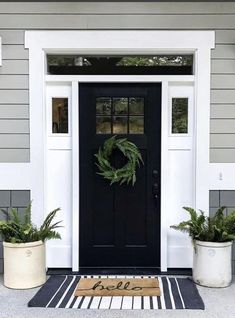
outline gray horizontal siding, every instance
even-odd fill
[[[211,103],[214,104],[214,103],[219,104],[229,104],[234,103],[235,99],[235,90],[219,89],[215,90],[212,90],[211,93]]]
[[[2,67],[0,67],[0,75],[22,75],[28,75],[29,73],[29,64],[28,60],[3,60],[2,63]]]
[[[3,119],[28,119],[29,117],[29,105],[4,105],[0,104],[0,118]]]
[[[1,75],[0,73],[0,85],[1,89],[25,89],[27,90],[29,86],[29,80],[28,75]]]
[[[234,59],[235,53],[235,44],[225,44],[227,45],[221,44],[217,44],[216,49],[217,50],[212,50],[212,58],[215,59]]]
[[[210,151],[211,158],[211,162],[220,163],[220,162],[222,163],[226,162],[227,163],[234,163],[235,159],[235,149],[227,148],[227,149],[217,147],[219,148],[211,148]]]
[[[3,65],[0,69],[0,118],[9,120],[9,124],[16,119],[28,119],[28,102],[29,98],[28,91],[28,51],[24,49],[24,30],[59,29],[149,29],[212,30],[216,30],[216,49],[212,52],[211,71],[211,119],[211,162],[235,162],[235,147],[234,136],[235,112],[234,108],[235,102],[235,3],[218,2],[214,3],[159,3],[155,2],[147,3],[90,3],[81,2],[77,3],[68,3],[64,2],[54,3],[0,3],[0,35],[3,41]],[[27,139],[17,139],[17,130],[24,131],[25,127],[17,125],[16,130],[13,123],[9,129],[9,134],[16,137],[16,143],[11,139],[2,144],[0,139],[0,148],[5,153],[10,152],[7,161],[15,161],[10,150],[5,148],[5,144],[12,145],[18,144],[20,149],[15,150],[25,151],[25,156],[21,154],[21,158],[28,158],[29,149],[24,149]],[[221,139],[224,134],[227,139],[223,144]],[[0,161],[5,161],[8,155],[3,155]],[[8,134],[3,126],[4,136]],[[15,118],[12,110],[16,111]],[[22,106],[21,110],[16,106]],[[231,121],[225,123],[225,119]]]
[[[28,60],[28,50],[24,49],[24,45],[9,45],[5,44],[7,45],[2,45],[2,57],[3,61],[5,59],[9,60],[11,59],[24,60]],[[1,18],[0,20],[1,22]]]
[[[29,149],[17,149],[11,148],[13,149],[5,148],[1,148],[0,150],[0,154],[1,162],[8,162],[10,161],[12,163],[25,162],[29,162],[30,158],[30,153]]]
[[[235,118],[235,104],[213,104],[211,107],[211,119],[228,119]]]
[[[215,74],[217,75],[212,75],[211,80],[211,88],[214,89],[235,89],[235,74],[226,75],[222,74],[224,75],[219,74],[221,75]]]
[[[29,102],[29,91],[27,90],[14,90],[4,89],[0,89],[0,104],[28,104]]]
[[[235,74],[235,60],[227,59],[223,58],[225,59],[217,60],[219,59],[213,60],[211,62],[211,73],[214,74]]]
[[[235,142],[235,133],[224,134],[220,134],[216,133],[218,134],[212,134],[211,137],[211,148],[221,148],[219,149],[226,148],[234,148]]]
[[[221,2],[217,3],[191,3],[179,2],[175,5],[167,3],[147,3],[139,3],[137,2],[133,4],[133,2],[121,3],[98,2],[98,3],[93,2],[87,3],[85,1],[78,3],[68,3],[64,2],[60,3],[46,3],[42,2],[22,4],[23,3],[0,3],[0,12],[5,13],[24,13],[31,14],[40,13],[44,14],[53,13],[60,14],[58,13],[69,14],[112,14],[116,13],[127,14],[168,14],[209,14],[219,14],[217,13],[231,14],[231,12],[235,12],[235,3],[225,3]]]
[[[5,219],[5,215],[2,213],[2,209],[6,210],[12,207],[17,208],[20,215],[21,216],[23,215],[25,208],[29,203],[30,201],[30,191],[26,190],[0,190],[0,220]],[[0,241],[0,273],[3,273],[3,248],[1,240]]]
[[[1,30],[2,44],[7,45],[5,44],[15,45],[19,45],[19,44],[23,45],[24,43],[24,31],[22,30],[17,31],[11,30]]]
[[[22,135],[16,134],[2,134],[1,132],[0,137],[0,144],[1,144],[3,148],[7,149],[8,148],[12,149],[10,148],[28,149],[29,147],[29,135],[27,134],[20,134]]]
[[[216,43],[219,44],[234,44],[235,42],[235,35],[234,30],[217,30],[216,33]]]
[[[120,29],[186,29],[234,29],[235,21],[235,15],[195,15],[191,14],[185,15],[172,15],[166,14],[157,16],[153,14],[145,15],[141,14],[131,15],[114,14],[110,15],[81,15],[70,14],[66,15],[62,14],[48,14],[44,15],[40,14],[29,15],[21,14],[16,15],[6,14],[1,14],[0,25],[0,29],[45,29],[45,25],[47,29],[74,29],[78,28],[83,29],[109,29],[113,28]]]
[[[231,134],[235,133],[235,118],[233,119],[211,119],[211,133],[215,134],[216,133],[220,133]]]
[[[15,120],[9,119],[11,120],[5,119],[0,119],[0,134],[4,134],[8,133],[9,134],[14,133],[12,134],[21,133],[29,133],[29,121],[27,118],[26,120],[22,119]]]

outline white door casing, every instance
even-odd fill
[[[79,204],[78,191],[79,187],[78,146],[78,82],[95,82],[99,81],[162,82],[162,133],[161,204],[161,270],[166,271],[168,267],[191,267],[191,249],[188,238],[170,230],[169,226],[176,215],[180,216],[176,220],[182,220],[178,206],[173,203],[169,204],[169,190],[172,185],[170,177],[169,167],[173,167],[171,151],[175,157],[174,161],[177,162],[177,153],[181,149],[183,154],[193,153],[191,170],[193,182],[191,192],[192,196],[190,202],[185,202],[208,212],[209,202],[209,183],[208,179],[209,159],[209,116],[210,94],[210,52],[214,45],[214,32],[210,31],[26,31],[25,40],[25,45],[29,50],[30,101],[31,171],[32,175],[31,188],[31,196],[34,200],[33,221],[37,224],[41,222],[48,210],[52,196],[48,189],[48,142],[46,118],[46,100],[45,86],[47,82],[61,84],[70,89],[71,103],[71,141],[72,145],[70,158],[71,166],[71,189],[67,188],[72,198],[66,208],[67,212],[66,221],[67,227],[63,232],[65,236],[62,241],[52,242],[48,247],[48,267],[68,267],[72,265],[73,270],[78,270],[79,265],[78,254],[78,210]],[[45,56],[46,52],[86,54],[130,54],[189,53],[194,53],[195,63],[195,76],[85,76],[47,76],[45,70]],[[172,139],[169,133],[169,112],[170,98],[175,85],[181,88],[185,86],[191,87],[190,97],[194,89],[193,107],[195,114],[193,127],[194,131],[193,140],[189,148],[189,137],[181,141],[175,141],[179,148],[172,149]],[[67,178],[70,173],[67,169]],[[181,175],[182,179],[187,176]],[[174,216],[171,220],[170,215]]]
[[[47,179],[46,184],[47,201],[47,209],[52,209],[59,204],[63,212],[63,222],[66,229],[63,231],[63,242],[59,241],[50,242],[47,247],[48,255],[47,259],[49,267],[66,267],[70,266],[71,248],[70,244],[72,228],[76,236],[73,240],[73,250],[74,259],[78,261],[78,239],[77,230],[79,222],[78,213],[74,213],[72,225],[70,212],[72,199],[79,206],[79,200],[78,196],[79,192],[78,180],[79,168],[74,166],[78,161],[78,148],[79,142],[78,115],[78,84],[84,82],[94,82],[93,76],[88,77],[84,76],[77,76],[72,79],[68,76],[47,76],[46,79],[47,84],[46,88],[47,138],[47,144],[46,155],[47,159],[46,166],[47,170],[46,175]],[[168,254],[168,267],[175,267],[190,266],[191,262],[191,246],[190,242],[186,237],[179,234],[173,235],[173,240],[171,237],[172,233],[169,229],[169,225],[180,221],[183,214],[180,213],[183,205],[194,206],[194,187],[195,173],[193,157],[193,133],[194,117],[193,112],[194,96],[193,92],[194,84],[194,76],[150,76],[138,76],[134,82],[151,82],[162,83],[162,138],[166,140],[163,143],[162,152],[163,168],[167,167],[162,181],[168,180],[167,193],[167,222],[166,226],[168,238],[168,244],[167,248]],[[187,97],[189,100],[189,134],[171,134],[170,130],[171,116],[171,101],[172,97]],[[69,122],[74,122],[69,127],[69,134],[52,134],[51,129],[52,125],[51,116],[52,97],[68,97],[69,101]],[[95,82],[117,82],[116,76],[96,76]],[[132,76],[121,76],[118,81],[133,82]],[[71,135],[72,126],[76,131]],[[73,186],[71,190],[71,180],[73,177]],[[75,211],[79,210],[77,206]],[[183,178],[183,182],[179,183]]]

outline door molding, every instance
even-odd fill
[[[34,207],[32,216],[33,222],[37,224],[41,222],[47,209],[46,204],[46,141],[45,130],[46,126],[45,115],[45,82],[50,77],[46,76],[45,61],[47,52],[59,53],[102,54],[130,54],[193,53],[195,62],[195,116],[196,146],[195,163],[196,167],[195,174],[195,208],[200,208],[208,212],[209,202],[209,126],[210,104],[210,64],[211,50],[215,44],[215,31],[158,31],[148,30],[144,31],[108,30],[106,31],[25,31],[25,47],[29,49],[30,119],[30,132],[31,142],[30,153],[32,174],[31,179],[31,196],[34,200]],[[161,172],[162,178],[161,187],[162,191],[161,212],[161,270],[166,271],[168,266],[167,241],[169,226],[167,218],[168,203],[167,196],[168,187],[167,172],[167,147],[162,147],[162,165]],[[162,124],[168,121],[167,107],[168,103],[168,91],[169,77],[174,82],[177,77],[153,76],[119,76],[111,77],[101,76],[99,81],[107,81],[108,77],[112,81],[154,81],[162,81]],[[73,176],[73,215],[72,264],[73,270],[78,270],[79,266],[76,250],[78,254],[78,198],[75,190],[79,187],[78,183]],[[78,77],[71,76],[69,81],[72,85],[72,91],[73,103],[78,100],[75,86],[78,82]],[[76,164],[78,155],[78,149],[73,148],[73,169],[78,170]],[[99,76],[82,76],[79,81],[97,81]],[[162,146],[167,145],[167,129],[162,127]],[[74,146],[77,129],[72,122],[73,146]],[[75,103],[72,107],[72,117],[76,116]],[[185,78],[180,76],[179,81]],[[60,77],[65,80],[66,76]]]

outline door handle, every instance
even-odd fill
[[[155,170],[155,168],[152,172],[154,180],[155,179],[159,178],[158,177],[158,170]]]

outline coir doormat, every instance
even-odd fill
[[[106,278],[103,276],[88,276],[66,275],[54,275],[49,278],[45,284],[28,303],[29,307],[63,308],[94,309],[201,309],[205,309],[203,302],[194,283],[189,278],[180,278],[163,276],[155,277],[150,277],[158,279],[161,296],[75,296],[74,293],[81,278]],[[121,279],[130,278],[137,278],[137,277],[123,276],[113,277],[109,276],[109,278],[117,278]],[[139,277],[138,278],[143,279],[149,277]]]
[[[138,278],[81,278],[79,281],[74,294],[76,296],[160,296],[160,292],[158,280],[157,278],[142,278],[144,279]]]

